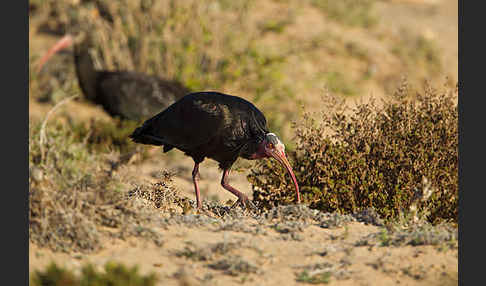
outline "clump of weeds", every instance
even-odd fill
[[[33,272],[30,277],[31,285],[38,286],[46,286],[50,285],[57,286],[62,286],[101,285],[132,286],[154,286],[158,280],[157,276],[153,273],[145,275],[140,275],[136,266],[130,268],[120,263],[109,262],[104,265],[104,271],[98,271],[92,264],[88,264],[82,267],[80,275],[76,275],[71,271],[52,263],[43,271],[38,270]]]

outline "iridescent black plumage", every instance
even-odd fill
[[[275,158],[287,169],[293,180],[296,188],[298,203],[300,199],[297,182],[290,165],[285,155],[284,146],[273,133],[269,133],[264,115],[251,103],[242,98],[216,92],[200,92],[189,94],[177,101],[166,109],[148,120],[140,127],[136,128],[130,136],[135,143],[163,146],[164,152],[176,148],[193,158],[195,164],[192,174],[196,193],[197,207],[201,209],[201,204],[198,180],[199,164],[206,158],[211,158],[218,162],[223,174],[220,185],[238,197],[238,202],[251,205],[247,196],[229,185],[228,180],[229,171],[234,162],[240,157],[251,160],[269,157]]]
[[[86,47],[83,45],[76,45],[74,55],[77,75],[80,87],[87,98],[95,103],[100,104],[111,116],[118,116],[124,119],[140,120],[152,116],[161,110],[166,108],[184,95],[191,91],[176,80],[167,80],[137,72],[127,71],[96,71],[94,65]]]
[[[264,115],[251,103],[239,97],[213,92],[200,92],[187,95],[160,113],[145,122],[142,126],[134,131],[131,137],[137,143],[157,145],[164,145],[164,153],[175,147],[194,159],[195,163],[201,163],[206,156],[219,162],[222,169],[227,169],[234,163],[239,156],[248,159],[257,151],[258,144],[262,142],[266,133],[269,133]]]

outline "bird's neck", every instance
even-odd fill
[[[264,154],[255,153],[250,156],[250,160],[253,160],[265,158],[269,157],[268,155]]]
[[[257,149],[256,152],[255,152],[251,154],[249,159],[252,160],[264,158],[269,157],[265,152],[264,149],[264,144],[259,144]]]
[[[96,95],[96,85],[97,73],[95,69],[93,61],[89,55],[88,48],[84,45],[75,45],[75,50],[74,55],[76,71],[80,87],[86,97],[91,99],[95,99]]]

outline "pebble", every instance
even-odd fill
[[[33,180],[39,182],[37,181],[42,181],[44,177],[43,171],[38,167],[36,166],[31,166],[29,169],[29,175]]]

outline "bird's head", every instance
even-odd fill
[[[40,72],[45,64],[47,63],[49,59],[57,53],[70,47],[74,45],[77,50],[85,49],[90,45],[92,40],[86,32],[80,32],[76,34],[67,34],[55,43],[44,55],[37,63],[37,72]]]
[[[67,34],[57,42],[48,51],[39,61],[37,67],[37,72],[40,72],[45,63],[56,53],[72,45],[73,41],[73,37],[69,34]]]
[[[277,136],[273,133],[267,133],[264,139],[261,144],[263,153],[265,157],[273,157],[286,168],[292,179],[294,183],[297,195],[297,202],[300,203],[300,198],[299,187],[291,166],[286,156],[285,151],[285,146]]]
[[[262,143],[263,147],[264,154],[268,157],[273,157],[275,158],[276,156],[285,157],[285,146],[277,136],[273,133],[267,133]]]

